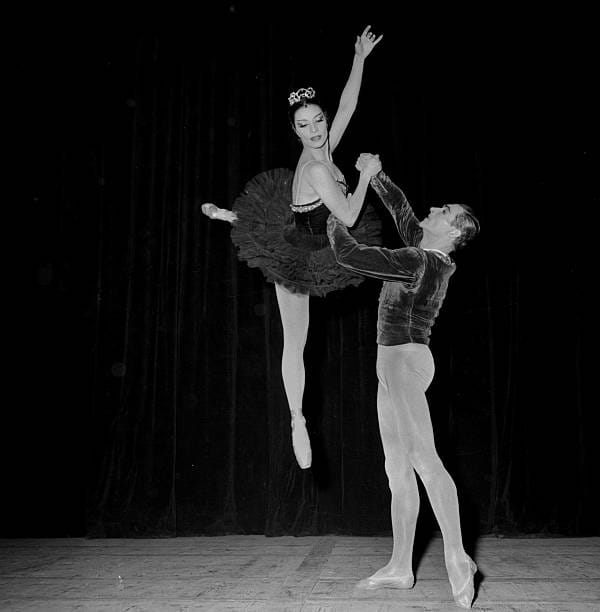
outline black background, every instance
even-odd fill
[[[389,500],[376,424],[374,338],[378,284],[374,281],[311,303],[311,328],[307,350],[306,412],[315,446],[315,466],[305,473],[296,468],[289,442],[289,421],[279,374],[281,332],[273,289],[258,273],[237,261],[226,224],[211,223],[198,212],[204,200],[228,207],[253,174],[275,167],[294,167],[298,151],[286,120],[288,91],[311,84],[321,93],[331,115],[351,64],[354,37],[368,24],[385,38],[367,60],[358,110],[335,158],[352,185],[354,160],[361,151],[379,152],[387,172],[404,189],[419,216],[434,203],[456,201],[471,204],[482,222],[482,236],[457,257],[458,267],[432,337],[437,374],[429,394],[439,450],[459,488],[465,527],[471,533],[598,534],[593,514],[598,451],[592,364],[592,324],[596,314],[595,211],[599,201],[595,45],[589,16],[573,5],[567,13],[488,6],[486,13],[468,10],[353,8],[302,4],[275,10],[237,2],[189,13],[69,15],[69,26],[55,15],[37,15],[36,27],[24,28],[15,49],[17,125],[23,137],[17,151],[25,260],[31,291],[17,315],[19,334],[6,391],[15,399],[6,411],[3,536],[124,535],[387,533]]]

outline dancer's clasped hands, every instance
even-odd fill
[[[383,167],[378,154],[361,153],[358,158],[355,165],[356,169],[363,173],[365,173],[369,176],[372,177],[379,173]]]

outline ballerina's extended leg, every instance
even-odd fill
[[[293,293],[281,286],[276,284],[276,292],[283,329],[282,378],[291,414],[292,442],[295,455],[299,466],[303,469],[310,467],[312,460],[310,441],[306,428],[305,421],[302,411],[302,404],[305,381],[305,373],[303,355],[307,337],[309,320],[309,295]]]
[[[308,329],[309,310],[308,305],[309,295],[293,293],[276,284],[276,291],[283,328],[284,343],[282,361],[282,377],[291,415],[292,441],[294,452],[299,466],[303,469],[310,467],[312,460],[310,441],[306,428],[305,419],[302,413],[302,404],[305,374],[303,360],[303,355]],[[220,208],[212,203],[206,203],[201,206],[202,211],[208,218],[234,223],[238,217],[233,211]]]

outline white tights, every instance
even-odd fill
[[[446,566],[453,591],[459,591],[470,576],[470,561],[463,549],[456,487],[436,451],[432,425],[425,393],[434,376],[434,360],[427,345],[410,343],[396,346],[379,346],[377,360],[378,391],[377,402],[379,424],[385,458],[385,467],[391,492],[391,515],[393,538],[393,552],[389,563],[369,579],[373,581],[405,578],[405,588],[412,586],[412,555],[419,504],[419,495],[415,473],[421,478],[442,533]]]
[[[295,456],[301,468],[305,469],[311,466],[312,458],[311,447],[302,410],[302,404],[305,382],[305,373],[303,356],[307,338],[309,321],[309,295],[293,293],[280,285],[275,284],[276,292],[283,329],[282,378],[291,414],[292,440]],[[238,218],[236,213],[227,209],[220,208],[212,203],[204,203],[201,208],[202,212],[210,218],[225,221],[233,224]]]
[[[302,405],[305,383],[305,372],[303,355],[308,333],[309,321],[309,295],[293,293],[277,283],[275,287],[283,330],[283,350],[281,367],[283,382],[292,418],[292,438],[295,454],[300,467],[305,468],[311,465],[311,450],[302,410]]]

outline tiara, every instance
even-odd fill
[[[315,90],[311,87],[307,88],[301,88],[296,91],[291,93],[288,98],[289,105],[291,106],[294,104],[299,102],[303,99],[311,99],[315,97]]]

